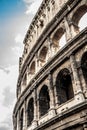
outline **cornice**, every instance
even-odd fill
[[[36,21],[37,21],[39,17],[38,17],[41,12],[41,11],[44,7],[45,6],[50,2],[48,1],[52,1],[50,0],[42,0],[42,2],[36,13],[36,14],[32,20],[32,21],[26,34],[24,39],[23,43],[26,44],[27,38],[27,36],[30,36],[28,35],[31,30],[32,26],[33,28]]]
[[[51,119],[50,119],[46,122],[40,125],[33,130],[39,130],[44,129],[51,126],[57,122],[63,120],[63,119],[72,115],[74,114],[72,113],[76,113],[80,112],[85,109],[86,111],[87,105],[87,100],[83,101],[85,102],[80,103],[80,104],[73,107],[64,112],[61,113],[63,114],[59,114],[54,117]],[[86,116],[84,111],[84,116],[80,118],[84,118],[84,121],[86,121],[86,118],[83,117]]]

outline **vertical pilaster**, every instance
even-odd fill
[[[49,115],[50,113],[50,118],[55,116],[56,114],[55,109],[55,105],[54,92],[53,87],[53,83],[52,79],[53,81],[52,76],[50,72],[48,76],[49,84],[49,89],[50,103],[50,108]]]
[[[13,130],[17,130],[17,119],[13,113]]]
[[[51,40],[49,36],[48,38],[48,42],[47,40],[48,44],[48,60],[51,56],[52,58],[52,54],[51,45]]]
[[[78,34],[79,33],[79,29],[78,25],[75,25],[77,24],[73,22],[75,21],[69,20],[69,23],[71,32],[72,38]]]
[[[72,35],[70,29],[68,21],[66,17],[65,16],[64,20],[66,31],[66,39],[67,41],[71,40]]]
[[[81,79],[81,83],[83,88],[83,92],[86,99],[87,97],[87,87],[86,82],[84,78],[83,73],[81,68],[80,66],[79,71]]]
[[[35,55],[36,59],[35,57],[36,61],[35,59],[36,65],[35,63],[36,67],[35,65],[36,74],[37,73],[39,69],[39,65],[38,54]]]
[[[39,106],[39,94],[37,90],[37,117],[38,121],[40,117]]]
[[[20,111],[18,111],[17,118],[17,130],[21,130],[21,124],[20,115]]]
[[[26,75],[26,82],[28,86],[29,80],[29,75],[27,74],[29,74],[28,70],[29,72],[28,68],[29,69],[27,66]]]
[[[33,128],[36,128],[37,126],[37,98],[36,89],[34,89],[34,94],[33,92],[34,96],[34,117],[32,125],[33,125]]]
[[[23,122],[24,126],[23,124],[23,130],[26,130],[27,128],[27,119],[26,106],[26,101],[24,101],[24,122],[23,120],[24,124]]]
[[[75,58],[76,57],[72,54],[70,57],[71,66],[73,74],[74,81],[75,85],[74,87],[74,91],[75,97],[77,95],[79,95],[79,97],[77,96],[78,100],[80,97],[80,101],[83,100],[84,100],[84,98],[81,85],[78,73],[77,66]]]

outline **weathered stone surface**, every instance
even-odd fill
[[[14,109],[13,114],[13,125],[14,130],[72,130],[87,130],[87,27],[80,31],[79,28],[79,22],[82,17],[87,11],[87,0],[43,0],[43,1],[28,30],[24,40],[24,51],[22,56],[19,61],[19,74],[17,86],[17,102]]]

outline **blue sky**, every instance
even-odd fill
[[[16,88],[18,73],[18,68],[19,58],[22,54],[23,50],[23,40],[28,29],[30,23],[42,0],[0,0],[0,117],[3,117],[1,118],[0,119],[0,130],[12,130],[12,114],[13,110],[16,100]]]
[[[20,13],[24,12],[25,8],[24,2],[21,0],[0,0],[0,14],[1,20],[5,20],[9,18],[9,17],[13,17],[11,16],[17,14],[15,13]]]

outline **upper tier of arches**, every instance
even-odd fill
[[[21,89],[21,94],[23,92],[24,89],[28,84],[30,81],[35,76],[35,74],[39,72],[39,71],[43,66],[45,66],[45,64],[54,56],[70,41],[77,35],[86,27],[86,24],[83,26],[84,23],[84,17],[86,17],[87,14],[87,2],[85,1],[85,2],[81,1],[79,2],[79,5],[75,9],[73,9],[73,12],[68,14],[67,16],[65,16],[60,23],[59,22],[55,29],[53,30],[53,32],[49,35],[50,36],[45,39],[45,41],[42,43],[42,45],[39,46],[39,42],[37,46],[39,46],[36,52],[36,51],[32,53],[32,55],[29,56],[31,58],[31,60],[30,59],[27,59],[27,62],[30,60],[30,62],[29,63],[27,63],[27,66],[24,66],[25,69],[26,69],[25,74],[24,74],[25,76],[22,77],[21,79],[21,83],[20,83],[21,84],[20,86],[21,86],[21,88],[23,88],[23,89]],[[26,62],[24,62],[24,65],[26,64]],[[21,74],[23,70],[21,70]],[[33,49],[36,49],[37,47]],[[20,75],[19,75],[19,78],[20,78]],[[79,16],[78,14],[80,14]],[[81,25],[82,25],[82,28]],[[50,28],[52,28],[50,27]],[[32,55],[34,55],[32,56]],[[55,22],[56,22],[56,21]],[[26,45],[25,45],[26,46]],[[34,51],[34,50],[33,51]],[[32,58],[31,58],[32,57]],[[25,67],[26,67],[26,68]]]

